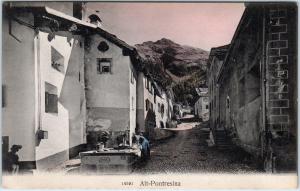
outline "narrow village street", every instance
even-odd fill
[[[151,159],[145,164],[140,164],[134,169],[134,173],[148,174],[163,173],[204,173],[208,172],[219,173],[258,173],[259,171],[251,159],[242,151],[236,148],[225,149],[221,150],[217,149],[213,146],[209,148],[207,141],[209,138],[208,128],[206,123],[200,123],[187,122],[179,124],[179,125],[174,136],[162,141],[152,146],[151,151]]]
[[[224,173],[229,174],[294,173],[297,177],[298,103],[297,80],[298,76],[297,29],[298,8],[296,2],[236,3],[203,3],[196,2],[153,3],[73,2],[8,2],[3,2],[3,41],[2,116],[2,171],[4,175],[31,175],[37,177],[47,174],[70,175],[133,175],[156,174],[156,176],[180,173]],[[12,179],[11,184],[11,189],[17,181]],[[126,181],[121,186],[128,186]],[[261,180],[262,184],[269,181]],[[84,181],[78,183],[86,185]],[[219,183],[214,180],[210,183]]]

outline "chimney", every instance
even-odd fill
[[[78,1],[76,2],[77,1],[73,2],[73,17],[77,18],[78,19],[83,20],[84,18],[85,3],[83,2]]]

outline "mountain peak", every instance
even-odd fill
[[[162,39],[156,41],[155,43],[164,43],[173,44],[177,44],[171,40],[166,38],[162,38]]]
[[[145,59],[150,72],[155,79],[158,80],[159,84],[164,84],[167,86],[171,86],[175,92],[177,101],[185,101],[186,97],[181,93],[186,91],[186,94],[196,95],[194,91],[194,88],[199,86],[201,83],[205,82],[206,68],[206,63],[208,59],[209,53],[202,49],[189,46],[181,45],[171,40],[166,38],[161,39],[154,42],[150,41],[144,42],[140,44],[135,45],[140,55]]]

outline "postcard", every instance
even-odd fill
[[[297,2],[102,2],[81,2],[77,1],[57,2],[7,1],[2,4],[2,184],[3,188],[53,188],[146,189],[253,188],[297,188],[297,127],[298,97],[297,93],[298,39]]]

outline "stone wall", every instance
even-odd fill
[[[295,86],[291,86],[290,82],[292,78],[290,74],[293,69],[293,63],[291,52],[290,41],[296,41],[295,34],[293,34],[291,30],[288,30],[289,26],[293,21],[288,21],[288,12],[289,8],[284,6],[275,6],[269,9],[267,20],[268,26],[268,33],[266,50],[267,52],[267,93],[266,97],[267,101],[267,115],[268,117],[267,122],[269,127],[271,131],[282,132],[288,132],[291,124],[291,116],[293,119],[291,107],[294,103],[293,102],[293,93]]]

